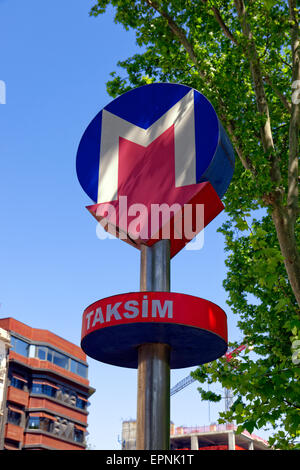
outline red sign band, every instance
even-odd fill
[[[227,349],[227,321],[225,312],[212,302],[192,296],[178,293],[166,292],[135,292],[112,296],[98,301],[90,305],[84,312],[82,322],[82,347],[86,354],[100,361],[119,366],[137,368],[137,349],[141,344],[157,342],[169,344],[171,348],[171,368],[189,367],[214,360],[224,354]]]

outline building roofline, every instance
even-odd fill
[[[12,333],[16,333],[23,337],[33,341],[40,341],[48,344],[58,348],[67,353],[70,354],[83,361],[86,362],[86,355],[81,348],[81,347],[52,332],[48,329],[44,329],[34,328],[19,321],[12,317],[0,318],[0,327]]]

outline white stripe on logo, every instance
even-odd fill
[[[102,123],[98,191],[98,203],[109,202],[117,199],[118,177],[119,143],[119,138],[121,137],[138,144],[146,147],[152,143],[158,137],[174,124],[175,144],[175,186],[179,187],[196,183],[196,161],[195,138],[194,111],[194,91],[192,90],[187,94],[146,130],[127,121],[105,110],[102,111]]]

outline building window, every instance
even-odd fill
[[[32,386],[32,393],[38,394],[42,394],[43,393],[42,390],[42,384],[38,383],[33,383]]]
[[[88,373],[88,366],[80,362],[70,358],[67,356],[46,346],[38,346],[30,345],[26,342],[16,337],[11,336],[11,350],[26,357],[29,357],[29,350],[31,346],[31,352],[30,357],[36,357],[42,360],[46,360],[53,363],[58,366],[67,370],[69,370],[77,375],[81,376],[83,378],[87,379]],[[35,348],[35,355],[32,349]]]
[[[23,356],[28,357],[29,347],[29,343],[28,343],[13,336],[11,336],[11,350]]]
[[[58,352],[54,351],[53,352],[53,363],[58,366],[63,368],[69,370],[69,358],[66,356]]]
[[[64,387],[58,387],[58,386],[45,381],[42,379],[33,380],[31,391],[31,393],[36,394],[43,394],[61,401],[66,404],[82,409],[80,410],[85,410],[88,403],[87,399],[85,397],[77,395],[75,391],[67,389]]]
[[[76,399],[76,407],[81,408],[79,409],[85,410],[87,406],[87,400],[84,400],[78,397]]]
[[[32,385],[32,393],[39,394],[44,394],[51,397],[55,397],[58,387],[54,386],[51,386],[51,384],[40,382],[33,382]]]
[[[21,380],[16,377],[13,376],[11,380],[11,386],[21,390],[23,390],[24,386],[24,381]]]
[[[38,417],[29,417],[28,426],[29,429],[39,429],[40,423],[40,418]]]
[[[44,415],[44,413],[40,413],[40,416],[29,416],[27,428],[32,430],[37,429],[55,434],[56,436],[69,439],[79,443],[83,443],[85,435],[85,429],[64,418],[56,417],[57,418],[52,418],[49,416]]]
[[[71,360],[71,366],[70,368],[71,372],[75,373],[76,375],[77,373],[77,363],[78,365],[77,361],[76,361],[72,359]]]
[[[74,373],[84,378],[87,378],[88,367],[84,364],[80,363],[80,362],[70,358],[67,356],[57,351],[56,351],[49,347],[43,346],[36,346],[36,351],[35,356],[42,360],[46,360],[53,363],[58,366],[66,370],[69,370]]]
[[[48,432],[52,432],[53,430],[53,424],[55,420],[49,417],[37,416],[30,416],[28,420],[27,428],[30,429],[39,429]]]
[[[87,378],[87,371],[88,367],[83,364],[79,363],[79,362],[72,359],[71,360],[71,372],[72,372],[84,378]]]
[[[47,352],[47,348],[45,347],[38,346],[37,349],[37,357],[41,360],[46,360]]]
[[[16,411],[13,409],[9,408],[8,411],[7,418],[7,422],[15,425],[19,426],[21,421],[21,413]]]
[[[47,418],[40,418],[40,424],[39,428],[44,431],[49,432],[51,432],[53,427],[53,420],[51,420]]]
[[[83,443],[84,439],[84,433],[83,431],[78,429],[75,426],[74,431],[74,441],[79,443]]]
[[[4,450],[19,450],[19,442],[15,441],[14,440],[5,438],[4,446]]]
[[[46,384],[42,386],[42,393],[43,393],[48,396],[53,397],[55,397],[56,393],[56,388],[55,388],[50,385]]]
[[[78,362],[77,365],[77,370],[78,375],[79,375],[84,378],[87,378],[87,366],[84,365]]]

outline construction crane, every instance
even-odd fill
[[[186,387],[187,386],[194,382],[197,379],[195,379],[191,376],[187,376],[176,384],[171,390],[170,393],[171,396],[175,394]]]
[[[193,377],[189,375],[180,381],[173,387],[171,388],[170,395],[171,396],[175,395],[177,393],[195,381],[197,380],[193,378]],[[236,348],[226,353],[225,357],[228,363],[229,362],[237,355],[240,354],[243,350],[247,348],[247,345],[242,344]],[[225,389],[225,411],[229,411],[231,406],[232,406],[233,400],[233,394],[231,390],[229,389]]]

